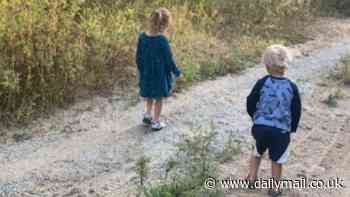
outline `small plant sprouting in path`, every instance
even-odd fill
[[[235,137],[233,131],[231,131],[229,137],[226,142],[223,151],[218,155],[217,159],[221,162],[219,163],[224,163],[233,160],[235,156],[236,156],[243,151],[241,149],[242,141]]]
[[[143,188],[143,192],[141,196],[150,197],[198,197],[202,196],[211,197],[219,197],[224,196],[222,191],[218,189],[210,191],[205,189],[204,184],[205,180],[210,177],[217,177],[217,168],[218,164],[216,155],[212,148],[217,134],[213,123],[212,122],[208,128],[198,128],[191,131],[189,135],[184,135],[182,141],[177,146],[177,151],[174,157],[165,164],[164,177],[158,184],[141,185]],[[138,162],[141,167],[144,162]],[[139,173],[144,171],[138,171]]]
[[[342,89],[338,87],[335,91],[332,92],[334,93],[330,93],[328,97],[324,100],[323,99],[323,103],[324,103],[329,106],[329,107],[334,108],[338,106],[338,101],[339,99],[343,99],[344,97],[344,93]]]
[[[149,170],[149,166],[148,165],[150,161],[150,159],[144,156],[142,156],[136,163],[136,171],[138,175],[139,179],[139,184],[142,186],[146,185],[145,184],[145,180],[147,179]]]
[[[334,108],[337,107],[338,104],[336,96],[332,94],[331,94],[322,102],[324,103],[330,107]]]
[[[344,93],[342,88],[344,85],[350,84],[350,55],[345,57],[341,60],[339,67],[334,70],[330,72],[326,78],[327,80],[327,85],[325,86],[329,86],[329,84],[333,87],[337,87],[329,94],[327,98],[322,101],[324,103],[330,107],[334,108],[338,106],[338,100],[343,98],[344,97]]]

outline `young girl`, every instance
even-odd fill
[[[170,12],[164,8],[160,8],[153,12],[150,18],[150,27],[148,32],[141,33],[139,37],[136,58],[139,74],[139,78],[140,94],[145,100],[146,111],[143,118],[143,123],[147,125],[151,125],[152,130],[158,131],[162,129],[166,126],[165,123],[161,122],[160,117],[162,109],[162,105],[163,99],[170,96],[172,91],[174,82],[173,83],[174,77],[179,77],[181,73],[176,64],[172,54],[168,39],[164,35],[169,26],[171,18]],[[154,115],[152,119],[151,112],[154,106]]]

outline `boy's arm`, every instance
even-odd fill
[[[294,83],[293,86],[294,96],[293,98],[291,107],[292,123],[292,128],[291,132],[294,133],[296,132],[299,125],[300,120],[302,111],[302,107],[300,95],[299,91],[296,85]]]
[[[247,111],[250,117],[253,119],[255,113],[257,109],[257,103],[259,102],[260,98],[260,92],[266,80],[266,76],[265,78],[261,79],[256,83],[251,92],[247,98]]]
[[[176,62],[174,57],[168,40],[166,39],[165,38],[166,43],[165,41],[165,52],[167,65],[169,66],[169,70],[173,73],[174,73],[175,76],[178,77],[181,75],[181,70],[177,67]]]

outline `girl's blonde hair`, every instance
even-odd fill
[[[292,59],[291,55],[289,51],[285,46],[281,45],[272,45],[265,50],[262,57],[262,63],[267,66],[271,67],[286,68],[288,67],[288,64]]]
[[[171,22],[171,14],[169,10],[165,8],[160,8],[156,10],[151,14],[150,23],[150,33],[154,34],[163,33],[165,32]]]

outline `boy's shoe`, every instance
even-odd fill
[[[257,180],[251,180],[249,179],[249,175],[248,175],[245,180],[245,181],[247,184],[248,188],[246,189],[255,190],[256,189],[255,185],[256,185]]]
[[[143,123],[146,125],[151,125],[152,123],[152,116],[149,114],[145,113],[143,119]]]
[[[248,185],[248,189],[253,190],[257,189],[256,188],[255,186],[257,181],[258,180],[251,181],[253,180],[246,180]]]
[[[162,122],[157,122],[153,121],[151,127],[153,131],[159,131],[166,127],[166,124]]]
[[[282,191],[280,190],[269,189],[268,191],[268,195],[271,197],[278,197],[282,195]]]

